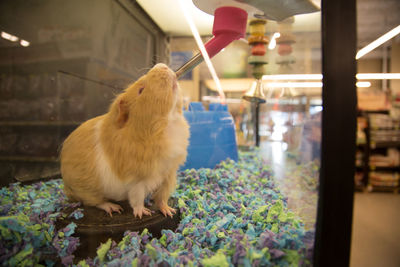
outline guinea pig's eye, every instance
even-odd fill
[[[145,87],[141,87],[138,92],[138,96],[139,95],[143,92],[144,88]]]

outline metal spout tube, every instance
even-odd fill
[[[216,9],[214,13],[213,33],[214,37],[205,44],[205,48],[210,58],[211,58],[215,55],[222,49],[228,45],[233,41],[244,37],[246,32],[247,18],[247,12],[244,10],[236,7],[228,6],[223,6]],[[198,53],[188,62],[176,71],[177,79],[192,69],[203,61],[203,57],[201,53]]]
[[[185,74],[190,71],[204,60],[202,55],[200,52],[194,56],[186,63],[177,70],[175,72],[178,79]]]

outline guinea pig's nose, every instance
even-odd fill
[[[159,64],[156,64],[154,68],[163,69],[167,70],[168,68],[168,66],[162,63],[157,63]]]

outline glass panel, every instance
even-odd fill
[[[378,2],[362,0],[357,0],[357,81],[367,83],[366,87],[357,88],[358,107],[357,122],[357,140],[355,186],[351,252],[350,266],[380,265],[395,265],[399,263],[398,248],[391,248],[394,246],[380,246],[385,255],[365,253],[375,248],[376,243],[380,240],[386,240],[386,244],[396,243],[396,237],[393,233],[397,227],[395,220],[397,213],[398,201],[400,162],[400,133],[399,128],[400,120],[400,40],[398,35],[400,27],[400,1],[387,0]],[[375,226],[375,220],[379,219],[379,223]],[[378,236],[374,235],[378,232],[382,233]],[[376,191],[384,194],[374,194]],[[384,220],[382,216],[388,216]],[[385,259],[388,263],[382,263]]]
[[[269,170],[262,176],[259,169],[253,172],[253,177],[247,173],[239,177],[256,186],[246,185],[247,194],[254,194],[263,198],[260,203],[249,201],[248,209],[261,210],[261,203],[268,207],[261,217],[268,218],[268,212],[274,213],[272,208],[278,199],[282,200],[283,208],[282,216],[275,215],[276,220],[270,220],[264,225],[247,217],[242,213],[238,213],[241,219],[246,218],[248,224],[255,225],[255,237],[245,232],[244,236],[258,245],[249,245],[249,249],[261,253],[263,247],[258,242],[265,237],[265,233],[272,230],[274,238],[282,245],[273,248],[285,253],[285,257],[279,258],[272,253],[268,263],[277,265],[282,264],[307,265],[312,264],[312,256],[314,252],[314,245],[320,164],[321,143],[322,105],[321,44],[320,11],[305,15],[298,15],[280,23],[268,20],[265,25],[265,34],[270,40],[280,32],[282,39],[276,38],[277,44],[266,49],[265,57],[259,60],[265,60],[269,63],[264,65],[263,92],[265,103],[255,104],[242,99],[243,95],[253,91],[251,89],[256,78],[254,74],[254,58],[250,58],[254,52],[254,46],[250,44],[251,30],[248,24],[246,43],[242,40],[235,41],[212,59],[224,90],[229,111],[234,119],[239,153],[238,162],[243,169],[252,168],[261,162],[264,171]],[[200,75],[200,90],[203,104],[206,108],[211,103],[219,101],[215,84],[212,80],[207,68],[203,63],[198,70],[193,70],[193,76]],[[171,40],[171,50],[181,52],[197,49],[191,38],[177,37]],[[188,80],[180,84],[189,100],[194,101],[189,94],[193,85]],[[292,236],[298,246],[290,246],[287,239],[290,232],[295,233],[296,237]],[[256,260],[242,257],[256,264],[265,264],[263,256]],[[301,261],[294,263],[287,259],[292,252]],[[293,214],[296,221],[288,224],[285,216]],[[257,184],[264,179],[273,182],[273,184]],[[279,195],[266,195],[267,190],[272,190]],[[247,199],[252,197],[242,196]]]
[[[119,240],[127,228],[118,233],[117,227],[102,236],[101,225],[113,226],[114,221],[104,213],[89,214],[90,208],[80,206],[76,199],[67,198],[63,191],[64,185],[61,179],[59,156],[62,143],[71,132],[85,121],[107,112],[110,104],[121,91],[152,67],[154,58],[166,58],[163,54],[155,55],[157,50],[164,50],[166,45],[161,42],[165,36],[139,7],[129,1],[97,0],[47,0],[39,1],[7,0],[0,2],[0,214],[0,262],[7,266],[64,265],[69,266],[88,257],[96,257],[96,248],[110,237]],[[94,225],[91,219],[100,220],[100,227],[88,227],[101,235],[81,235],[87,225]],[[96,181],[83,186],[88,190],[95,188]],[[132,213],[127,211],[130,222],[134,219]],[[75,209],[75,215],[67,216]]]
[[[357,171],[355,179],[355,185],[358,190],[381,191],[397,191],[399,186],[398,169],[398,146],[400,134],[398,128],[400,117],[399,93],[400,89],[399,75],[400,71],[399,62],[400,47],[397,35],[400,28],[400,20],[396,13],[400,8],[400,4],[395,1],[387,1],[383,4],[376,5],[367,1],[357,1],[357,65],[358,81],[367,84],[357,89],[359,113],[357,119],[358,123],[357,132]]]
[[[2,185],[7,184],[12,176],[21,181],[52,176],[58,172],[57,159],[59,145],[71,131],[83,121],[106,112],[109,104],[116,94],[129,83],[141,76],[152,64],[155,42],[155,37],[127,11],[123,5],[115,1],[56,1],[27,2],[23,1],[3,1],[0,5],[0,22],[2,34],[0,41],[0,72],[1,76],[0,99],[0,129],[2,137],[0,143],[0,160]]]

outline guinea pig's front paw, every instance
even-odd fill
[[[170,216],[172,218],[174,213],[175,214],[176,214],[176,210],[172,208],[165,203],[160,203],[162,204],[158,204],[159,209],[163,214],[165,217]]]
[[[120,215],[122,210],[123,212],[123,208],[120,205],[109,202],[105,202],[103,203],[96,206],[96,207],[104,210],[105,211],[112,217],[112,212],[118,212]]]
[[[142,219],[143,215],[147,215],[151,216],[152,215],[151,210],[146,208],[142,206],[138,206],[140,207],[134,207],[133,209],[133,213],[135,217],[140,217],[138,218]]]

